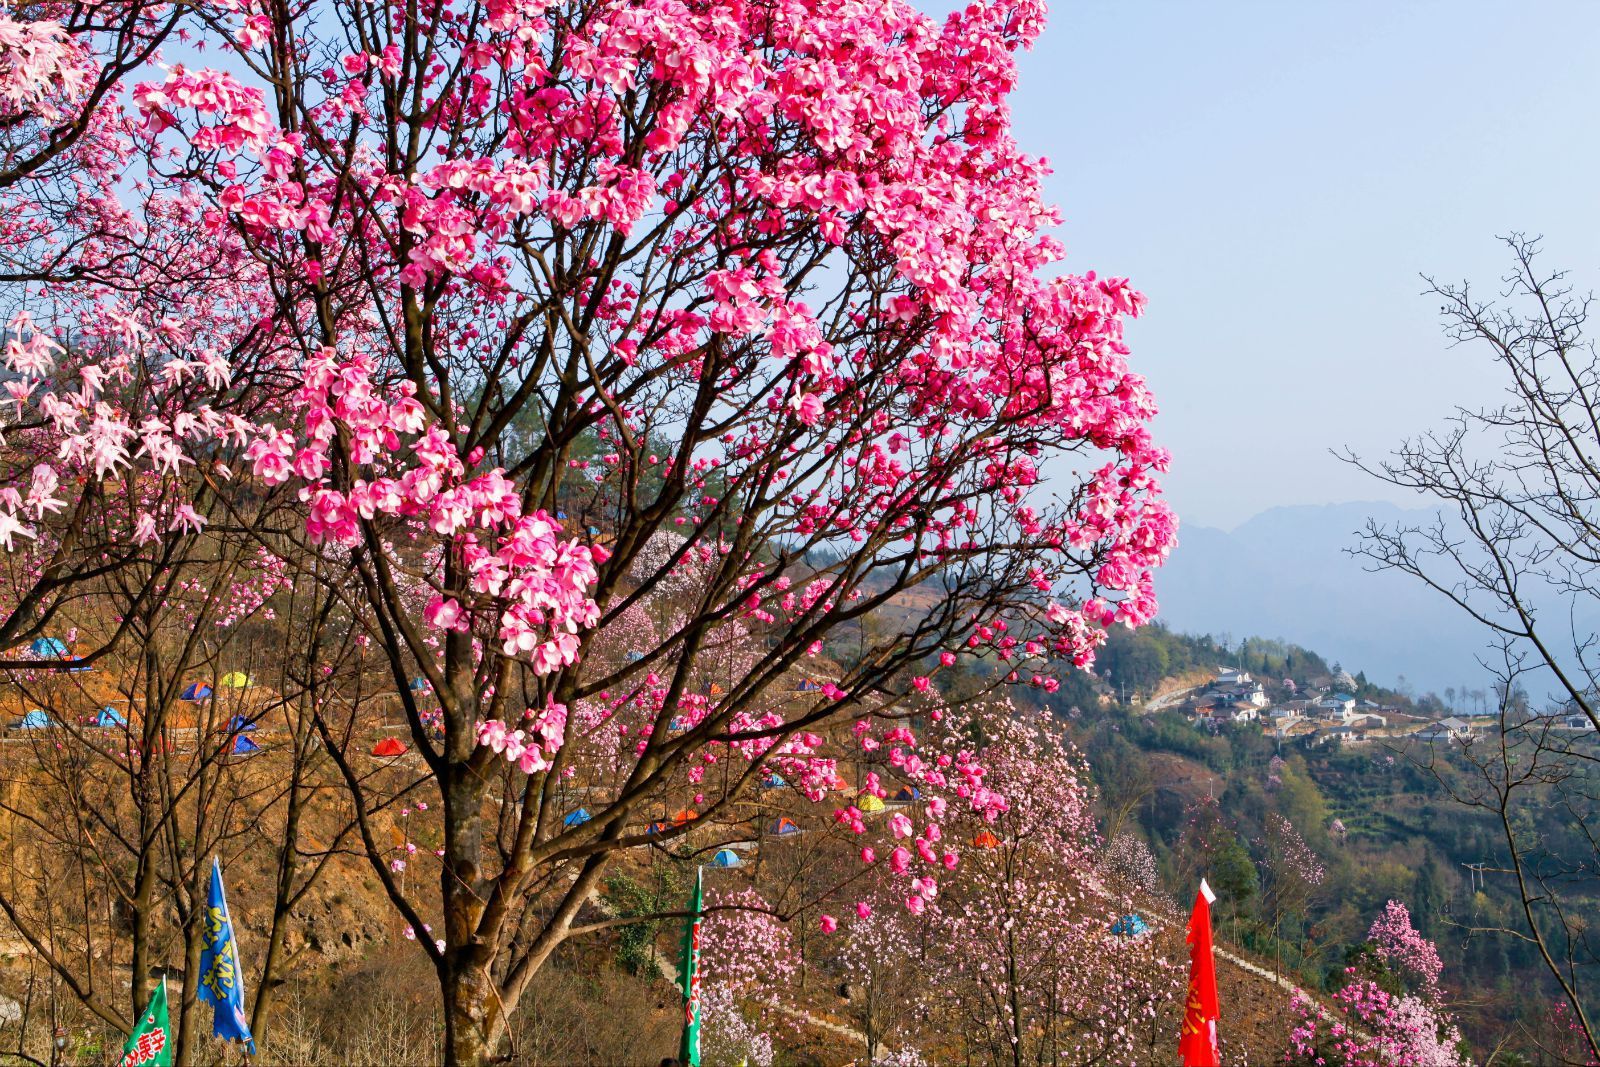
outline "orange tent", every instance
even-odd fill
[[[391,758],[403,755],[408,751],[407,746],[395,737],[389,737],[381,740],[371,749],[371,755],[375,757]]]
[[[986,849],[993,849],[999,847],[1000,841],[994,834],[986,830],[978,833],[973,839],[973,843],[976,847]]]
[[[672,816],[672,823],[674,827],[682,826],[692,820],[698,818],[698,813],[688,809],[683,809]]]

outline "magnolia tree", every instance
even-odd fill
[[[748,1062],[759,1067],[769,1067],[776,1059],[775,1035],[781,1037],[794,1021],[781,1012],[781,991],[792,981],[799,968],[791,928],[773,916],[769,903],[755,890],[749,887],[709,893],[707,903],[711,910],[704,923],[701,941],[703,1044],[710,1058],[718,1062]]]
[[[1013,708],[1001,705],[969,707],[934,730],[929,756],[982,764],[985,787],[999,800],[986,810],[956,804],[938,789],[923,793],[914,809],[889,815],[886,840],[864,852],[874,877],[837,921],[839,942],[832,959],[847,977],[874,1055],[915,1042],[938,1057],[1015,1064],[1026,1062],[1135,1062],[1152,1055],[1160,1023],[1181,992],[1182,969],[1167,958],[1145,926],[1119,921],[1133,908],[1130,899],[1106,887],[1093,862],[1099,850],[1086,767],[1077,751],[1047,721],[1021,721]],[[945,866],[947,875],[936,880],[912,866],[917,855]]]
[[[385,661],[438,799],[445,841],[435,888],[398,881],[366,817],[363,776],[340,759],[373,869],[408,924],[438,914],[437,939],[419,939],[438,971],[451,1061],[493,1056],[525,988],[567,936],[613,855],[689,832],[645,833],[646,801],[680,787],[713,819],[777,764],[819,802],[832,775],[825,751],[829,724],[859,716],[872,736],[893,732],[899,703],[964,654],[1000,659],[1012,680],[1050,686],[1047,659],[1087,665],[1104,626],[1152,616],[1151,577],[1175,528],[1153,481],[1168,461],[1146,432],[1154,402],[1127,364],[1121,324],[1143,301],[1123,280],[1057,273],[1040,160],[1022,154],[1008,128],[1016,55],[1042,28],[1040,2],[974,3],[939,22],[896,0],[716,4],[595,0],[374,5],[366,0],[223,1],[170,8],[34,6],[0,22],[0,83],[11,159],[49,158],[1,187],[13,320],[6,356],[16,420],[7,435],[0,541],[11,545],[11,640],[103,570],[237,529],[324,580]],[[601,783],[576,738],[618,718],[633,720]],[[913,588],[928,606],[899,627],[866,626],[873,613]],[[848,628],[859,638],[849,663],[816,660],[827,638]],[[981,780],[981,768],[926,765],[906,777]],[[608,630],[636,624],[640,646],[606,654]],[[581,788],[590,819],[572,824],[563,811]],[[183,55],[150,52],[168,32],[184,35]]]
[[[1298,1019],[1286,1056],[1287,1062],[1345,1067],[1459,1067],[1468,1062],[1462,1052],[1462,1038],[1446,1007],[1439,981],[1443,965],[1435,946],[1414,929],[1404,903],[1389,900],[1383,915],[1372,924],[1363,956],[1346,969],[1343,985],[1333,994],[1333,1011],[1326,1010],[1298,992],[1290,1004]]]
[[[983,734],[982,758],[989,785],[1006,798],[1006,810],[989,822],[965,814],[952,823],[975,847],[960,876],[939,899],[927,995],[934,1009],[965,1042],[966,1057],[1013,1065],[1036,1062],[1136,1062],[1154,1055],[1160,1020],[1180,995],[1182,968],[1162,955],[1150,934],[1123,919],[1131,900],[1114,894],[1092,873],[1099,848],[1087,767],[1079,753],[1047,722],[1022,722],[1008,714],[970,718],[961,734]]]

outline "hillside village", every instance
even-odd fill
[[[1255,678],[1250,672],[1232,667],[1220,667],[1206,684],[1166,693],[1146,706],[1149,711],[1174,711],[1182,713],[1194,728],[1215,733],[1223,725],[1258,723],[1269,737],[1311,746],[1364,744],[1381,739],[1409,738],[1426,742],[1454,741],[1465,744],[1496,723],[1494,715],[1432,717],[1396,703],[1383,703],[1351,695],[1359,684],[1346,672],[1337,672],[1328,686],[1300,686],[1292,679],[1275,680]],[[1559,709],[1549,714],[1552,730],[1580,733],[1595,730],[1591,720],[1572,709]]]

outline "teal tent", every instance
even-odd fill
[[[717,852],[712,860],[712,865],[721,868],[734,868],[742,866],[744,861],[738,853],[730,849],[722,849]]]
[[[564,827],[569,828],[580,826],[590,821],[591,817],[585,808],[580,808],[568,814],[563,820]]]
[[[1138,914],[1127,914],[1117,919],[1110,927],[1111,933],[1117,936],[1132,938],[1141,936],[1149,932],[1148,923]]]
[[[54,721],[42,710],[35,709],[26,713],[23,717],[12,724],[12,729],[41,729],[50,727],[55,725]]]
[[[429,688],[429,684],[425,678],[420,677],[413,678],[409,684],[409,689],[413,692],[421,692],[425,691]]]
[[[66,644],[58,639],[49,637],[41,637],[34,640],[30,646],[30,650],[35,656],[55,658],[65,658],[69,656],[69,650]]]
[[[122,727],[127,725],[127,720],[118,710],[108,705],[103,707],[96,717],[94,725],[98,727]]]
[[[763,781],[762,787],[769,789],[780,789],[788,787],[788,783],[780,776],[775,774],[767,776]]]

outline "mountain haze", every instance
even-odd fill
[[[1486,645],[1484,634],[1443,598],[1404,575],[1370,572],[1347,552],[1370,516],[1382,523],[1424,523],[1432,513],[1379,502],[1279,507],[1260,513],[1232,531],[1186,524],[1180,532],[1180,544],[1156,579],[1162,619],[1176,631],[1279,638],[1313,649],[1380,684],[1395,685],[1403,678],[1416,691],[1487,687],[1490,679],[1474,657]]]

